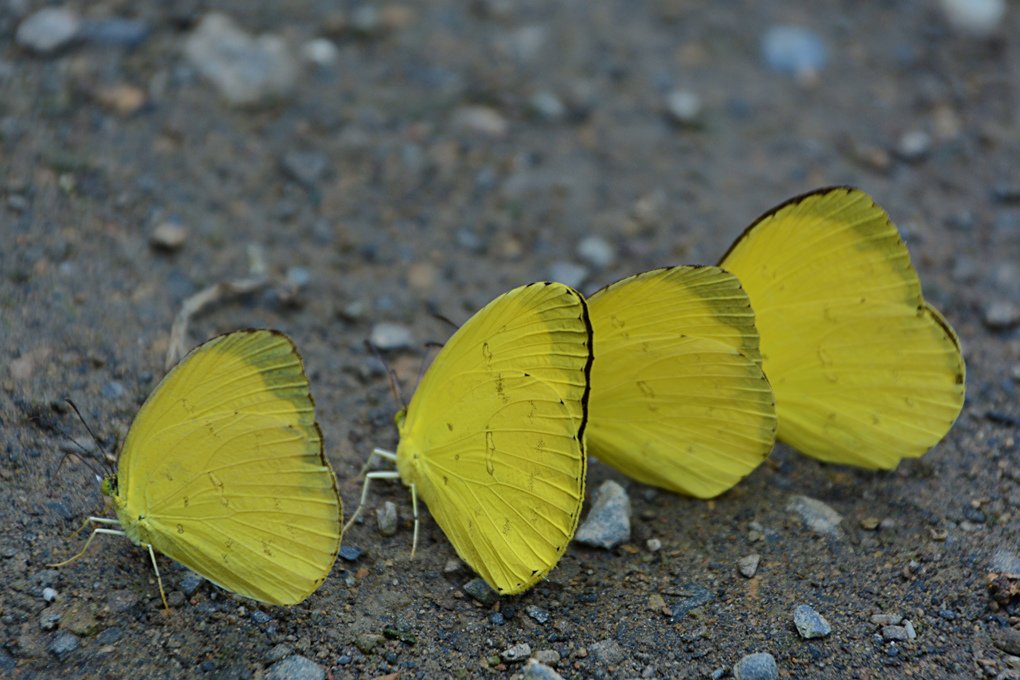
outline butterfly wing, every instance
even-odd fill
[[[590,452],[639,481],[689,495],[706,498],[723,493],[754,469],[769,454],[775,438],[776,420],[772,392],[761,370],[758,337],[750,304],[734,275],[716,267],[676,267],[645,272],[619,281],[592,295],[588,303],[598,355],[593,367],[588,438]]]
[[[755,309],[765,370],[776,396],[780,439],[818,459],[873,468],[892,468],[904,457],[919,457],[937,443],[951,427],[963,405],[965,368],[957,337],[941,315],[923,300],[920,283],[905,246],[885,212],[865,193],[849,187],[825,189],[791,200],[760,218],[740,237],[720,263],[739,277]]]
[[[584,300],[579,294],[562,284],[540,283],[517,288],[495,299],[465,323],[446,344],[424,376],[401,423],[397,465],[402,479],[415,487],[462,559],[500,593],[518,593],[536,583],[556,564],[574,534],[583,502],[586,465],[584,446],[592,336]]]
[[[166,375],[137,414],[121,452],[115,505],[127,533],[140,542],[146,542],[223,587],[247,597],[274,604],[294,604],[306,598],[325,580],[337,555],[340,539],[341,505],[333,472],[323,454],[321,437],[301,359],[291,341],[281,333],[257,329],[221,335],[197,347]]]

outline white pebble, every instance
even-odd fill
[[[578,257],[594,267],[599,268],[605,268],[611,266],[617,257],[614,248],[607,240],[600,236],[593,235],[586,237],[579,242],[577,248],[577,253]]]
[[[301,48],[301,58],[306,62],[321,68],[325,68],[333,66],[339,60],[339,51],[333,42],[324,38],[317,38],[304,43]]]
[[[54,602],[57,598],[58,594],[56,590],[50,587],[48,587],[43,589],[42,594],[42,598],[47,602]]]
[[[661,550],[662,546],[661,540],[657,538],[651,538],[647,540],[646,545],[649,551],[654,552]]]
[[[1001,23],[1003,19],[1007,8],[1005,0],[941,0],[941,7],[948,21],[957,30],[979,37],[986,37],[994,33]]]

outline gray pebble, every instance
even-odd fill
[[[1003,548],[998,548],[993,554],[990,563],[990,570],[994,572],[1016,574],[1020,574],[1020,558],[1013,552]]]
[[[799,515],[807,528],[818,534],[832,536],[840,536],[842,532],[839,526],[843,518],[837,511],[819,500],[801,495],[794,495],[789,500],[786,509]]]
[[[61,618],[61,613],[50,609],[45,609],[40,616],[39,625],[40,629],[44,631],[51,631],[56,630],[59,626]]]
[[[500,655],[503,660],[509,662],[514,662],[521,661],[531,656],[531,646],[527,643],[518,643],[504,650]]]
[[[496,110],[485,106],[466,106],[458,109],[453,113],[452,124],[458,131],[495,139],[505,137],[509,129],[509,125],[506,119]]]
[[[761,46],[763,58],[768,67],[775,71],[793,76],[799,80],[809,80],[817,76],[824,68],[828,59],[828,50],[820,36],[812,30],[796,26],[784,26],[769,27],[762,39]]]
[[[148,37],[150,33],[150,26],[144,21],[119,17],[108,17],[96,19],[87,19],[82,23],[78,36],[84,41],[95,45],[115,47],[135,48],[142,44]]]
[[[991,36],[997,31],[1005,15],[1007,6],[1005,0],[941,0],[940,5],[947,20],[953,28],[963,33],[982,38]]]
[[[58,595],[57,591],[51,587],[47,587],[42,590],[42,598],[47,602],[52,602],[56,600]]]
[[[182,224],[172,221],[165,221],[158,224],[151,234],[149,240],[151,246],[156,249],[166,252],[173,252],[179,250],[185,243],[188,237],[188,229]]]
[[[293,648],[288,645],[283,643],[280,643],[273,646],[265,655],[265,660],[269,663],[275,663],[289,657],[293,652]]]
[[[611,266],[616,261],[616,253],[614,248],[607,240],[600,236],[592,235],[584,238],[578,243],[577,250],[578,257],[592,266],[601,269]]]
[[[463,571],[464,565],[462,561],[456,558],[449,558],[444,566],[444,574],[456,574]]]
[[[909,639],[907,631],[905,627],[900,625],[889,625],[882,627],[881,634],[884,639],[888,641],[905,641]]]
[[[774,656],[769,653],[755,653],[743,657],[734,666],[732,672],[735,680],[776,680],[778,676],[778,669]]]
[[[532,658],[536,661],[543,664],[554,665],[560,661],[561,658],[560,653],[553,649],[536,650],[532,656]]]
[[[528,616],[540,624],[544,624],[549,621],[550,616],[549,612],[535,605],[528,605],[525,610]]]
[[[575,541],[591,546],[610,549],[630,539],[631,529],[630,525],[631,509],[630,500],[624,488],[614,481],[608,479],[596,490],[593,504],[585,520],[575,534]]]
[[[327,68],[336,64],[339,59],[339,50],[333,42],[324,38],[317,38],[304,43],[301,48],[301,56],[304,61],[320,68]]]
[[[32,576],[32,580],[33,584],[40,588],[51,587],[55,584],[59,576],[58,571],[51,569],[44,569],[34,573]]]
[[[167,604],[172,608],[179,608],[183,606],[186,600],[184,593],[178,590],[174,590],[167,595]]]
[[[931,145],[931,138],[929,134],[922,130],[912,130],[903,134],[897,145],[896,152],[899,157],[908,162],[915,162],[919,161],[925,157],[930,149]]]
[[[324,680],[326,674],[324,668],[308,658],[298,655],[294,655],[277,662],[268,669],[265,675],[265,680]]]
[[[659,551],[662,547],[662,543],[660,539],[656,538],[649,538],[646,542],[646,546],[649,551],[654,553]]]
[[[281,169],[287,177],[308,188],[313,188],[325,175],[329,166],[328,158],[324,153],[317,151],[291,151],[284,154],[280,162]]]
[[[555,94],[549,91],[538,91],[529,99],[529,107],[534,114],[547,121],[554,122],[562,120],[566,115],[567,109],[561,99]]]
[[[301,290],[305,288],[310,284],[312,276],[310,271],[306,268],[301,266],[292,266],[287,268],[285,276],[288,285],[297,290]]]
[[[414,344],[414,338],[412,332],[408,327],[400,324],[389,322],[378,322],[372,329],[370,333],[369,340],[374,346],[381,350],[392,350],[408,348]]]
[[[49,652],[58,658],[57,659],[63,661],[80,646],[79,638],[71,633],[65,632],[59,632],[53,639],[48,647]]]
[[[474,578],[466,583],[462,588],[464,592],[484,605],[488,606],[494,604],[498,599],[498,595],[482,578]]]
[[[916,639],[917,635],[915,628],[910,620],[904,620],[903,625],[907,633],[908,640],[912,640]]]
[[[523,670],[521,675],[523,680],[563,680],[562,676],[549,666],[536,660],[532,659],[528,663]]]
[[[382,508],[377,509],[377,517],[378,529],[381,534],[385,536],[391,536],[396,534],[398,517],[396,504],[390,501],[385,501]]]
[[[665,105],[666,112],[671,121],[682,126],[697,126],[701,123],[702,104],[700,96],[694,92],[686,90],[674,90],[667,95]]]
[[[738,560],[738,568],[740,573],[747,578],[752,578],[756,574],[761,558],[760,554],[756,553],[753,553]]]
[[[625,653],[619,642],[615,639],[610,638],[593,643],[588,646],[588,652],[592,658],[601,663],[607,665],[615,665],[619,663],[623,660]]]
[[[1012,628],[1005,628],[992,631],[991,638],[994,646],[1003,651],[1010,654],[1020,656],[1020,630]]]
[[[191,597],[203,583],[205,578],[190,570],[180,579],[178,587],[183,594],[187,597]]]
[[[900,614],[875,614],[870,617],[870,620],[873,625],[883,626],[894,625],[898,625],[902,622],[903,618]]]
[[[104,398],[112,401],[122,398],[126,393],[126,389],[122,383],[118,381],[109,381],[104,384],[101,389],[101,393]]]
[[[831,632],[831,627],[824,617],[807,604],[801,604],[796,607],[793,616],[795,625],[800,636],[805,639],[819,638],[828,636]]]
[[[228,103],[237,106],[261,104],[289,93],[295,84],[298,72],[297,65],[281,38],[269,35],[254,37],[245,32],[229,16],[214,12],[206,15],[184,41],[184,54],[188,62],[204,77],[213,84]]]
[[[986,307],[984,311],[984,321],[986,326],[993,330],[1006,330],[1020,323],[1020,307],[1011,301],[1007,300],[994,301]]]
[[[27,17],[18,27],[15,37],[16,43],[21,47],[35,52],[39,54],[51,54],[70,44],[77,37],[81,24],[79,17],[70,10],[59,8],[44,8]]]
[[[556,261],[551,264],[549,270],[549,279],[574,288],[580,287],[588,277],[589,271],[587,267],[573,262],[565,261]]]
[[[681,619],[693,610],[703,606],[712,601],[715,597],[712,591],[698,583],[687,583],[680,586],[680,591],[686,595],[684,599],[671,607],[671,620],[675,622]]]

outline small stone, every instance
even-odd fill
[[[509,129],[509,125],[506,119],[496,110],[485,106],[467,106],[457,109],[454,113],[452,119],[452,125],[460,131],[494,139],[505,137]]]
[[[464,592],[482,604],[488,606],[494,604],[498,599],[498,595],[482,578],[474,578],[466,583],[462,588]]]
[[[354,641],[355,646],[364,654],[369,654],[379,645],[385,643],[385,637],[377,633],[364,633],[356,637]]]
[[[293,654],[293,648],[285,643],[280,643],[275,645],[265,654],[264,659],[269,663],[275,663],[284,659]]]
[[[293,655],[277,662],[269,668],[264,676],[266,680],[324,680],[326,673],[324,668],[310,659],[299,655]]]
[[[281,169],[286,176],[307,188],[314,188],[326,174],[329,166],[328,157],[324,153],[317,151],[291,151],[284,154],[280,162]]]
[[[46,602],[50,603],[55,601],[58,596],[58,592],[54,589],[50,587],[47,587],[42,590],[42,597]]]
[[[528,616],[540,624],[544,624],[548,622],[550,615],[548,611],[535,605],[528,605],[525,610]]]
[[[700,96],[694,92],[686,90],[674,90],[667,95],[665,105],[666,112],[671,121],[681,126],[692,127],[699,125],[701,121],[702,105]]]
[[[908,640],[912,640],[916,639],[917,635],[915,628],[910,620],[904,620],[903,625],[905,629],[907,634]]]
[[[47,632],[55,630],[59,627],[61,616],[60,612],[48,609],[43,611],[42,615],[40,616],[39,625],[40,629]]]
[[[139,111],[147,103],[147,94],[140,88],[126,84],[118,84],[99,88],[94,93],[97,101],[107,109],[121,116],[129,116]]]
[[[544,120],[551,122],[556,122],[562,120],[566,115],[567,111],[566,107],[560,98],[552,92],[548,91],[538,91],[529,99],[529,107],[535,115]]]
[[[17,30],[15,40],[20,47],[30,50],[42,55],[51,54],[58,51],[69,44],[77,37],[81,24],[79,17],[70,10],[59,8],[44,8],[32,14],[22,21]]]
[[[331,67],[337,63],[339,59],[339,51],[333,42],[324,38],[318,38],[310,40],[302,45],[301,50],[301,58],[306,62],[320,68],[327,68]]]
[[[655,553],[662,549],[662,543],[660,539],[656,538],[651,538],[646,541],[646,546],[649,551]]]
[[[449,558],[444,566],[444,574],[451,575],[461,573],[464,568],[464,563],[460,560],[456,558]]]
[[[618,664],[623,660],[625,653],[621,645],[617,640],[610,638],[593,643],[588,646],[588,652],[596,661],[609,666]]]
[[[861,519],[859,523],[862,529],[869,531],[874,531],[878,529],[880,525],[880,520],[875,517],[868,517]]]
[[[1007,330],[1020,323],[1020,307],[1011,301],[1007,300],[994,301],[986,307],[984,311],[984,321],[986,326],[993,330]]]
[[[536,661],[542,664],[546,664],[552,666],[560,662],[561,656],[555,649],[545,649],[543,650],[538,650],[533,653],[532,658]]]
[[[549,279],[574,288],[580,287],[587,278],[589,273],[588,268],[582,265],[573,262],[565,261],[555,261],[550,265],[549,274]]]
[[[957,30],[963,33],[982,38],[989,37],[997,31],[1005,15],[1007,7],[1005,0],[941,0],[940,4],[948,22]]]
[[[140,46],[148,37],[150,33],[150,27],[145,21],[120,17],[106,17],[97,19],[87,19],[82,23],[78,36],[81,40],[96,45],[112,47],[122,47],[130,49]]]
[[[1009,654],[1020,656],[1020,630],[1012,628],[1005,628],[992,631],[991,636],[992,641],[995,647]]]
[[[414,343],[414,338],[410,329],[406,326],[400,324],[388,322],[378,322],[372,329],[370,333],[369,340],[374,346],[381,350],[388,350],[405,349],[411,347]]]
[[[769,653],[754,653],[743,657],[734,665],[732,672],[735,680],[776,680],[778,676],[778,669],[775,658]]]
[[[999,573],[1020,574],[1020,558],[1013,552],[1003,548],[998,548],[993,554],[989,566],[990,570]]]
[[[494,625],[501,626],[505,624],[506,620],[505,615],[501,612],[494,612],[489,615],[489,621]]]
[[[123,637],[123,631],[120,627],[114,626],[101,631],[96,637],[96,642],[102,645],[111,645],[120,641]]]
[[[173,252],[179,250],[186,242],[188,235],[188,230],[185,226],[173,221],[166,221],[159,224],[153,231],[150,236],[150,244],[153,248],[167,252]]]
[[[888,625],[882,627],[881,634],[884,639],[888,641],[905,641],[909,639],[907,631],[905,627],[900,625]]]
[[[521,674],[522,680],[563,680],[562,676],[549,666],[536,660],[532,659],[527,664]]]
[[[595,235],[584,237],[578,244],[577,249],[578,257],[592,266],[599,269],[603,269],[612,265],[616,259],[616,253],[613,247],[605,238]]]
[[[807,639],[819,638],[828,636],[831,632],[831,627],[824,617],[807,604],[801,604],[796,607],[793,614],[794,622],[798,632],[802,638]]]
[[[899,157],[905,161],[913,163],[922,160],[927,154],[931,146],[931,138],[929,134],[922,130],[912,130],[903,134],[898,143],[896,148],[896,152]]]
[[[167,596],[167,603],[170,608],[179,608],[183,606],[186,600],[184,593],[178,590],[170,592]]]
[[[796,26],[781,25],[769,28],[762,37],[761,45],[762,55],[767,66],[775,71],[792,76],[801,82],[813,82],[824,68],[828,59],[828,50],[820,36],[812,30]]]
[[[213,84],[230,105],[241,106],[262,104],[290,93],[295,84],[298,72],[297,65],[283,40],[277,36],[265,35],[254,37],[242,30],[231,18],[224,14],[213,12],[206,15],[186,38],[184,44],[184,54],[190,64],[204,77]]]
[[[190,570],[188,570],[184,577],[180,579],[178,586],[179,590],[187,597],[191,597],[201,586],[204,582],[205,578]]]
[[[362,556],[363,552],[360,548],[348,545],[342,545],[339,551],[339,557],[345,561],[350,562],[355,562]]]
[[[679,590],[687,596],[679,603],[673,605],[671,609],[671,620],[675,622],[680,620],[693,610],[707,604],[713,600],[715,596],[713,592],[698,583],[688,583],[681,585]]]
[[[49,652],[55,656],[58,660],[63,661],[80,646],[79,638],[68,632],[59,632],[53,639],[48,647]]]
[[[840,536],[842,532],[839,526],[843,517],[831,507],[816,499],[801,495],[794,495],[789,500],[786,509],[799,515],[807,528],[818,534],[832,536]]]
[[[312,276],[310,270],[301,266],[292,266],[287,268],[285,275],[287,285],[296,291],[305,289],[310,284]]]
[[[102,396],[106,399],[112,401],[122,398],[126,393],[127,391],[122,382],[116,381],[108,381],[102,386],[101,391]]]
[[[647,603],[647,608],[651,611],[658,613],[662,613],[667,607],[665,600],[659,593],[652,593],[648,596]]]
[[[611,480],[607,480],[597,489],[592,507],[583,523],[578,529],[575,535],[575,541],[591,546],[610,549],[629,540],[631,531],[630,523],[631,509],[630,500],[622,486]]]
[[[749,578],[755,577],[761,558],[760,554],[756,553],[753,553],[738,560],[738,567],[739,571],[744,577]]]
[[[891,626],[898,625],[902,622],[903,618],[900,614],[875,614],[870,617],[870,621],[873,625],[882,626]]]
[[[518,643],[504,650],[501,654],[501,658],[507,662],[515,662],[524,660],[531,656],[531,646],[527,643]]]
[[[385,501],[383,507],[377,510],[378,531],[385,536],[392,536],[396,533],[398,517],[396,504],[390,501]]]

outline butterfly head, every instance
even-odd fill
[[[104,496],[113,497],[117,495],[118,491],[118,483],[116,474],[110,474],[103,478],[101,484],[101,491]]]
[[[394,422],[399,432],[403,430],[404,424],[406,419],[407,411],[406,407],[396,412],[394,416]]]

